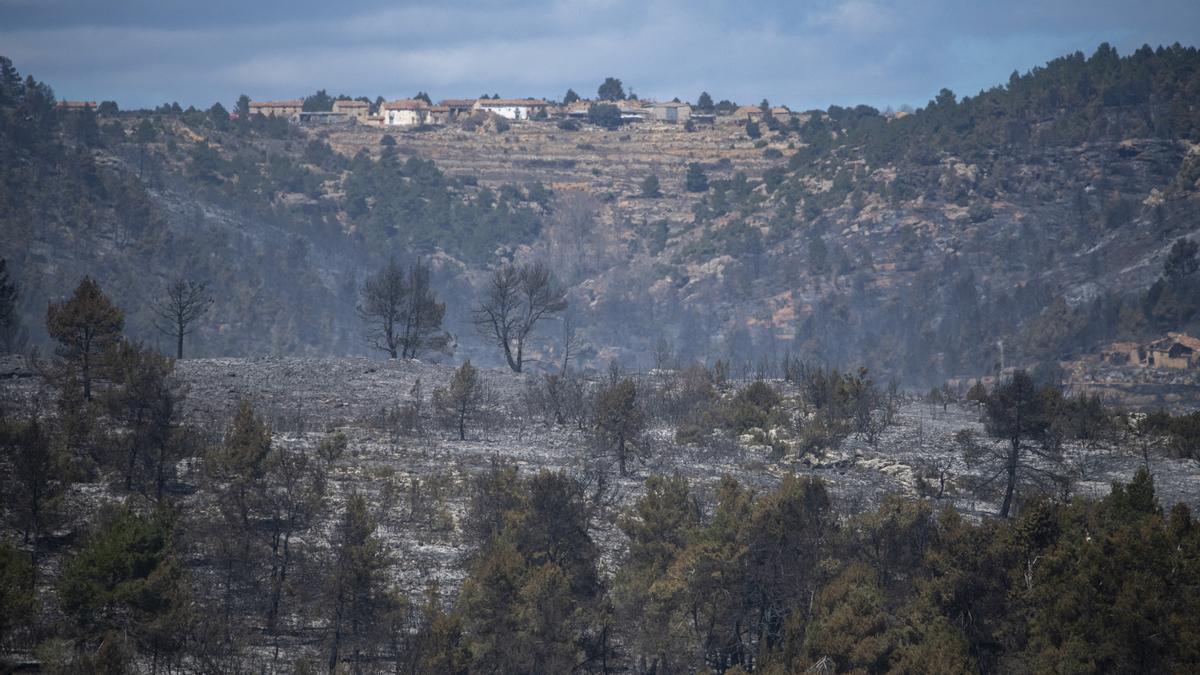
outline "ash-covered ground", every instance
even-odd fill
[[[919,496],[955,507],[971,517],[985,517],[998,511],[999,490],[978,491],[972,486],[995,467],[966,460],[961,431],[969,430],[974,443],[984,449],[1000,445],[986,434],[978,408],[970,402],[934,406],[915,396],[902,397],[893,423],[872,444],[858,434],[820,453],[772,452],[770,446],[726,438],[701,447],[676,443],[674,426],[658,420],[641,436],[650,458],[631,464],[631,476],[619,476],[614,460],[597,450],[590,431],[575,424],[549,425],[531,411],[525,397],[526,384],[540,375],[482,370],[489,391],[484,414],[468,424],[465,442],[437,418],[431,393],[450,382],[452,366],[364,358],[185,359],[175,366],[187,393],[182,417],[212,443],[220,442],[240,402],[247,399],[272,427],[275,442],[290,450],[314,452],[321,440],[339,431],[349,440],[346,452],[331,468],[329,506],[324,529],[330,528],[346,496],[355,490],[370,497],[400,585],[416,594],[432,578],[451,589],[461,580],[467,545],[462,533],[470,479],[497,461],[512,462],[525,474],[541,470],[566,471],[585,478],[602,499],[594,530],[609,569],[622,553],[623,539],[616,527],[618,515],[641,494],[645,478],[653,473],[685,475],[703,500],[726,473],[759,490],[768,490],[790,471],[825,479],[846,515],[873,508],[888,494]],[[1113,481],[1128,481],[1148,456],[1133,441],[1118,437],[1104,443],[1064,445],[1061,461],[1042,465],[1067,479],[1065,484],[1038,486],[1025,482],[1017,489],[1022,499],[1040,491],[1060,496],[1104,496]],[[1178,501],[1200,508],[1200,462],[1169,458],[1153,449],[1148,455],[1160,500],[1166,508]],[[27,405],[40,398],[44,408],[54,397],[40,377],[19,365],[1,368],[0,397],[10,404]],[[181,460],[176,472],[184,510],[203,507],[203,493],[186,489],[201,482],[199,461]],[[80,484],[69,498],[83,513],[107,496],[102,485]],[[396,420],[401,408],[419,410],[419,427],[402,428]],[[787,405],[795,391],[785,382],[773,381]],[[656,376],[643,376],[641,387],[655,386]]]
[[[340,431],[349,437],[348,451],[332,470],[333,503],[353,489],[373,495],[382,531],[400,561],[397,570],[415,591],[432,575],[451,583],[460,578],[464,545],[458,525],[465,514],[468,480],[497,459],[515,463],[523,473],[564,470],[588,477],[593,484],[603,475],[607,505],[595,525],[609,564],[621,553],[622,539],[615,525],[618,513],[641,493],[646,475],[682,473],[704,496],[726,473],[759,490],[771,489],[788,471],[816,475],[827,481],[846,514],[872,508],[887,494],[923,495],[978,518],[997,512],[999,491],[976,492],[971,486],[992,469],[982,463],[973,467],[964,456],[960,432],[968,429],[979,446],[1000,443],[988,438],[975,403],[932,405],[914,397],[903,398],[895,419],[873,446],[857,434],[819,455],[790,452],[774,459],[768,446],[727,440],[704,447],[677,445],[673,426],[660,422],[647,429],[642,442],[651,446],[649,460],[633,466],[632,476],[619,477],[614,461],[597,452],[590,433],[572,424],[549,426],[529,410],[523,396],[527,382],[541,376],[484,370],[489,392],[486,415],[468,427],[466,442],[435,418],[430,394],[451,379],[452,367],[415,362],[348,359],[265,358],[180,361],[177,372],[189,389],[185,414],[188,421],[213,430],[224,429],[241,399],[249,399],[271,424],[278,443],[311,450],[326,435]],[[1113,481],[1128,481],[1146,459],[1132,443],[1116,439],[1089,447],[1067,442],[1058,466],[1045,465],[1070,481],[1066,486],[1019,486],[1022,496],[1041,490],[1064,495],[1103,496]],[[1153,451],[1148,458],[1160,499],[1166,506],[1182,501],[1200,507],[1200,461],[1172,459]],[[421,430],[400,433],[388,423],[388,414],[412,402],[420,394]],[[789,384],[772,382],[786,396]],[[646,376],[642,386],[652,386],[655,378]]]

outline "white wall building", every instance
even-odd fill
[[[548,102],[538,99],[479,99],[474,106],[476,111],[487,111],[511,120],[526,120],[541,116],[547,111]]]
[[[384,126],[418,126],[425,123],[429,106],[425,101],[417,99],[406,99],[385,103],[382,108],[381,112]]]

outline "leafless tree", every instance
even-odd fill
[[[446,306],[438,302],[431,288],[429,268],[420,260],[413,263],[406,274],[393,257],[383,269],[367,279],[361,290],[361,303],[357,309],[360,316],[367,324],[367,339],[372,346],[388,353],[390,358],[415,359],[423,350],[445,351],[451,348],[453,338],[441,328]]]
[[[555,200],[542,239],[542,246],[547,259],[556,271],[568,281],[577,280],[596,270],[601,269],[610,256],[610,251],[614,248],[611,235],[601,224],[600,213],[602,205],[596,197],[581,191],[564,191]]]
[[[402,337],[401,327],[405,310],[408,291],[403,272],[395,258],[391,258],[385,267],[367,279],[360,290],[361,302],[356,311],[367,325],[366,336],[372,347],[385,351],[394,359],[399,357]]]
[[[207,294],[207,283],[197,282],[180,278],[173,281],[167,286],[164,296],[152,304],[152,309],[157,318],[154,322],[155,327],[166,336],[176,338],[176,359],[183,359],[184,337],[195,331],[195,323],[209,308],[214,300]]]
[[[491,277],[482,299],[474,313],[474,323],[484,337],[494,341],[503,351],[507,363],[514,372],[522,372],[525,347],[530,336],[541,320],[565,309],[567,305],[564,291],[544,264],[537,262],[520,265],[507,264],[497,269]]]
[[[407,293],[403,316],[404,322],[404,331],[399,341],[402,357],[408,359],[416,358],[423,350],[442,351],[452,350],[452,337],[441,328],[445,312],[445,304],[438,302],[431,288],[429,267],[419,259],[411,265],[405,282]]]
[[[566,312],[562,319],[562,344],[563,352],[562,363],[560,369],[560,375],[567,377],[571,361],[575,357],[580,349],[582,341],[577,329],[575,316],[573,312]]]

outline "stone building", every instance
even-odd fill
[[[251,101],[249,105],[250,115],[259,114],[269,117],[271,116],[290,117],[303,111],[303,101],[298,99],[292,99],[288,100],[266,101]]]

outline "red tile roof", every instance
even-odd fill
[[[418,99],[403,99],[385,103],[382,108],[388,110],[421,110],[430,107],[424,100]]]

